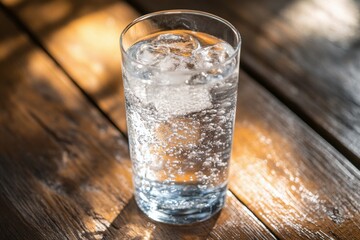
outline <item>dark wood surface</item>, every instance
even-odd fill
[[[139,212],[132,197],[131,173],[126,141],[120,132],[112,125],[92,106],[77,88],[43,51],[35,46],[0,12],[0,36],[4,39],[10,35],[14,40],[9,42],[5,41],[1,44],[1,49],[10,49],[2,54],[3,59],[0,66],[1,88],[0,135],[0,186],[1,192],[0,199],[2,214],[0,214],[0,239],[101,239],[105,232],[113,233],[112,229],[119,225],[119,219],[130,215],[130,221],[120,224],[119,239],[141,237],[145,230],[151,235],[154,229],[154,237],[168,236],[168,239],[180,239],[184,237],[203,239],[208,235],[215,236],[240,236],[245,239],[273,239],[272,235],[253,214],[229,192],[227,207],[215,219],[193,227],[191,231],[183,231],[178,228],[152,222]],[[224,223],[227,227],[228,233],[222,228]]]
[[[360,238],[360,171],[355,167],[302,121],[245,75],[240,75],[237,118],[235,132],[232,165],[233,173],[230,182],[230,189],[261,221],[265,223],[279,239],[330,239],[355,239]]]
[[[268,88],[326,139],[351,160],[355,164],[360,168],[360,49],[360,0],[332,0],[328,1],[308,0],[280,0],[276,1],[258,0],[227,0],[220,3],[216,0],[202,1],[185,0],[181,1],[161,1],[131,0],[141,11],[146,12],[176,8],[195,9],[211,12],[225,18],[235,25],[241,33],[243,41],[242,54],[242,66],[258,81]]]
[[[20,16],[21,20],[35,37],[40,40],[42,44],[50,54],[61,66],[73,81],[83,89],[85,94],[95,101],[101,109],[107,112],[107,116],[119,126],[124,133],[126,129],[123,89],[122,82],[120,81],[121,71],[120,65],[121,57],[119,47],[119,37],[122,30],[125,26],[140,15],[133,8],[123,1],[109,0],[103,1],[91,0],[86,2],[69,0],[59,1],[48,1],[36,0],[34,1],[26,1],[15,3],[4,1],[7,6],[12,8],[15,14]],[[57,12],[56,16],[53,12]]]
[[[344,33],[339,25],[354,29],[360,21],[351,22],[359,11],[356,7],[353,15],[336,17],[320,34],[325,34],[334,29],[341,32],[332,39],[326,34],[324,44],[304,40],[306,31],[315,31],[316,27],[308,18],[316,16],[308,13],[309,9],[318,9],[321,19],[325,22],[328,16],[320,12],[333,11],[322,4],[311,1],[279,1],[275,4],[264,1],[227,1],[222,4],[211,1],[204,2],[124,1],[16,1],[4,0],[0,21],[0,239],[275,239],[360,239],[360,172],[352,163],[357,163],[359,146],[358,123],[360,108],[356,105],[359,95],[353,94],[360,83],[356,59],[359,54],[355,44],[339,50],[354,56],[345,67],[341,57],[333,55],[341,41],[337,37]],[[175,7],[201,9],[221,15],[235,24],[243,34],[242,61],[246,73],[241,71],[239,88],[236,126],[232,159],[230,185],[226,206],[221,213],[204,223],[191,226],[177,227],[153,222],[140,212],[132,196],[131,172],[125,135],[126,129],[120,67],[118,36],[125,25],[144,12]],[[342,91],[336,91],[335,82],[344,82]],[[296,31],[296,26],[302,26],[303,32]],[[345,115],[339,115],[336,109],[343,111]],[[357,2],[345,1],[347,6]],[[306,19],[299,23],[296,17]]]

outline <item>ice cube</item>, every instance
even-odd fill
[[[195,68],[195,59],[193,58],[193,54],[200,46],[200,42],[192,36],[188,34],[182,33],[184,34],[163,34],[151,40],[138,43],[139,46],[132,47],[133,51],[130,52],[135,52],[135,59],[142,64],[159,68],[162,71],[170,71],[181,70],[179,71],[187,70]]]
[[[137,47],[136,43],[130,50],[131,54],[135,52],[137,60],[145,65],[134,70],[131,74],[138,77],[140,81],[129,81],[129,84],[136,96],[145,104],[153,106],[159,112],[172,115],[182,115],[203,110],[212,107],[212,98],[210,90],[216,80],[222,79],[230,67],[218,66],[227,64],[219,64],[225,62],[234,51],[228,43],[220,41],[210,45],[204,42],[200,42],[195,35],[184,33],[180,33],[174,32],[159,35],[151,39],[139,42]],[[155,69],[147,67],[149,66],[157,68]],[[146,82],[143,80],[151,80]]]
[[[181,33],[183,34],[164,34],[160,35],[151,42],[152,45],[156,46],[160,46],[167,47],[172,54],[185,57],[188,57],[192,55],[194,51],[200,47],[200,45],[197,39],[190,35],[185,33]]]
[[[201,72],[199,73],[193,74],[190,78],[186,80],[186,84],[191,85],[193,85],[204,84],[208,82],[208,74],[205,73],[205,72]]]
[[[162,46],[158,46],[147,44],[142,44],[136,52],[135,57],[138,62],[148,65],[156,65],[162,60],[169,54],[169,49],[166,47]]]
[[[207,47],[198,49],[194,54],[194,58],[196,59],[196,68],[201,69],[214,67],[215,66],[226,61],[231,55],[234,51],[233,49],[228,43],[224,42],[219,42],[215,44],[208,46]]]
[[[189,113],[201,111],[208,108],[212,107],[211,97],[208,89],[201,85],[197,85],[193,86],[189,85],[179,85],[175,87],[173,86],[150,86],[147,90],[147,101],[152,103],[155,107],[157,111],[164,114],[177,115],[184,115]]]

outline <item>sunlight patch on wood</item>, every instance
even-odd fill
[[[331,194],[325,194],[339,191],[339,183],[334,182],[332,175],[318,164],[324,156],[319,154],[316,150],[310,149],[306,138],[299,134],[300,129],[292,121],[272,123],[272,116],[264,114],[259,120],[252,115],[240,108],[238,113],[234,137],[234,145],[230,170],[230,179],[229,184],[230,188],[243,203],[263,221],[268,223],[270,228],[276,232],[281,230],[283,235],[290,234],[294,229],[304,237],[310,238],[314,236],[330,236],[318,226],[328,225],[337,227],[339,231],[348,231],[347,226],[353,224],[354,219],[358,219],[359,213],[352,213],[349,209],[355,204]],[[279,216],[282,220],[282,227],[278,221]],[[285,133],[289,129],[293,129],[294,133],[289,132]],[[245,96],[240,96],[240,100],[244,100]]]
[[[119,43],[120,33],[125,26],[137,16],[127,5],[120,3],[116,3],[108,6],[102,9],[75,19],[68,24],[54,31],[46,40],[47,44],[55,54],[56,56],[60,56],[60,61],[64,64],[65,68],[70,68],[70,72],[79,81],[80,85],[84,86],[89,93],[95,94],[108,84],[115,79],[120,83],[121,75],[121,64],[120,66],[121,57]],[[71,66],[78,66],[73,69]]]
[[[358,7],[353,0],[334,0],[330,2],[319,0],[313,0],[311,1],[295,1],[281,12],[281,16],[285,18],[291,25],[297,26],[299,34],[304,38],[308,38],[320,36],[335,42],[348,42],[357,37],[358,37],[360,26],[359,19],[360,21],[360,12]],[[268,25],[272,25],[271,20]]]
[[[321,207],[325,202],[317,192],[318,185],[307,181],[301,174],[301,165],[292,165],[295,160],[299,158],[294,151],[288,140],[275,132],[267,129],[259,123],[254,122],[250,123],[246,122],[242,122],[241,124],[237,123],[234,139],[237,143],[233,153],[233,158],[231,166],[230,188],[241,194],[240,199],[254,211],[254,209],[261,209],[260,218],[266,219],[276,230],[277,227],[271,216],[275,211],[286,221],[292,224],[292,227],[302,231],[304,221],[315,221],[317,219],[309,218],[302,209],[307,206],[315,209]],[[299,198],[307,205],[295,204]]]

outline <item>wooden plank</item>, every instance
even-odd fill
[[[304,238],[325,239],[329,238],[342,239],[360,239],[360,182],[359,171],[297,118],[281,106],[270,96],[253,84],[248,77],[241,75],[236,132],[234,142],[233,164],[232,168],[235,173],[232,178],[231,189],[279,238],[286,239]],[[336,49],[333,44],[326,44],[322,48],[318,44],[307,49],[309,42],[302,42],[299,38],[295,45],[290,41],[282,38],[289,36],[292,41],[296,31],[295,25],[289,27],[284,19],[272,19],[280,7],[286,8],[286,2],[271,7],[272,2],[260,1],[256,3],[248,1],[233,1],[220,4],[216,1],[201,2],[197,1],[166,2],[160,1],[148,2],[136,0],[137,6],[146,12],[174,8],[191,8],[213,12],[233,22],[242,31],[244,40],[254,44],[243,45],[244,49],[243,60],[253,67],[259,74],[267,77],[266,81],[272,82],[285,93],[287,98],[306,110],[310,117],[319,123],[325,123],[324,127],[335,135],[355,153],[359,150],[360,133],[357,129],[360,125],[359,94],[352,94],[359,86],[356,80],[360,75],[352,74],[358,72],[354,66],[354,62],[350,61],[349,68],[342,69],[335,65],[336,59],[333,54]],[[258,15],[261,23],[274,20],[275,24],[258,27]],[[350,46],[340,51],[345,54],[354,50],[357,57],[359,52]],[[303,65],[309,57],[314,71]],[[337,92],[339,82],[344,83],[345,92]],[[325,65],[319,69],[319,58],[325,59]],[[293,11],[292,18],[305,13]],[[302,7],[312,1],[298,1]],[[320,12],[326,7],[319,3],[318,7]],[[357,165],[357,157],[350,159]],[[332,67],[330,72],[319,74],[327,71],[327,67]],[[289,52],[299,57],[293,59]],[[305,31],[315,26],[306,26]],[[339,71],[332,78],[333,71]],[[330,51],[330,56],[326,51],[327,47]],[[266,15],[270,10],[273,15]],[[348,16],[351,22],[353,16]],[[325,33],[330,29],[324,29]]]
[[[130,167],[127,150],[127,145],[121,134],[116,130],[90,105],[73,85],[45,54],[35,47],[22,35],[15,28],[4,15],[0,13],[1,58],[0,65],[0,188],[1,207],[0,239],[75,239],[84,238],[85,234],[103,231],[119,213],[132,194]]]
[[[351,160],[356,166],[360,167],[360,42],[360,1],[346,0],[342,1],[338,0],[325,1],[315,0],[282,1],[250,0],[239,1],[233,0],[225,1],[220,4],[217,0],[201,1],[160,1],[130,0],[146,12],[176,8],[187,8],[207,11],[223,17],[231,22],[240,30],[243,39],[242,54],[242,63],[245,68],[257,76],[263,84],[273,91],[299,114],[329,141]]]
[[[358,15],[357,3],[353,6],[347,0],[344,4],[334,0],[334,4],[327,4],[317,1],[300,1],[296,4],[290,1],[281,1],[274,3],[267,1],[227,1],[220,5],[214,0],[205,2],[193,1],[137,1],[133,1],[147,11],[175,8],[192,8],[212,12],[228,19],[240,29],[244,40],[242,55],[243,65],[260,76],[264,84],[273,90],[301,115],[356,165],[360,167],[360,128],[359,93],[358,64],[357,36],[352,36],[360,26],[355,21]],[[49,51],[51,52],[82,88],[86,90],[125,132],[126,127],[124,115],[122,85],[116,78],[120,73],[118,47],[118,36],[122,28],[137,15],[127,4],[112,1],[90,2],[85,6],[75,1],[54,1],[45,4],[40,1],[15,2],[10,0],[2,0],[10,7],[35,31]],[[310,33],[317,32],[317,25],[310,22],[322,17],[324,28],[321,33],[325,36],[316,37]],[[334,19],[331,10],[327,6],[337,6],[342,12],[348,9],[352,16],[343,14]],[[127,7],[126,14],[119,14],[118,4]],[[101,82],[105,82],[107,87],[100,89]],[[304,21],[301,20],[312,11],[311,15]],[[331,29],[336,29],[337,39]],[[33,18],[33,12],[37,12],[37,18]],[[342,33],[344,42],[340,42]],[[53,14],[55,8],[59,13]],[[301,27],[302,31],[295,31]],[[111,96],[121,96],[116,98]]]
[[[230,188],[239,199],[281,239],[360,239],[360,171],[299,119],[270,95],[258,86],[247,75],[240,75],[241,83],[239,89],[237,118],[234,139],[232,172]]]
[[[256,40],[257,46],[251,45],[248,52],[251,57],[247,64],[262,76],[268,85],[272,86],[291,102],[288,103],[296,105],[299,112],[309,118],[310,122],[332,143],[360,168],[360,50],[359,46],[360,38],[359,32],[360,28],[360,1],[340,1],[334,0],[325,2],[316,0],[311,1],[285,2],[274,7],[267,1],[260,1],[255,5],[249,1],[243,5],[235,1],[230,1],[228,7],[231,6],[235,14],[241,18],[238,22],[249,22],[252,26],[243,29],[249,35],[249,41]],[[263,17],[261,26],[256,29],[252,28],[258,21],[255,15]],[[249,12],[255,12],[250,18]],[[249,11],[244,11],[245,6]],[[243,26],[239,24],[239,28]]]
[[[240,79],[238,116],[234,147],[234,158],[231,188],[241,200],[281,238],[285,239],[310,238],[325,238],[348,239],[348,236],[357,238],[359,230],[359,178],[359,171],[354,167],[336,151],[290,112],[282,106],[251,80],[242,73]],[[116,228],[118,224],[114,223],[113,228],[106,234],[110,234],[114,231],[121,235]],[[127,217],[123,216],[114,222],[122,222]]]
[[[0,10],[0,166],[0,239],[101,239],[116,224],[114,221],[134,210],[130,164],[126,142],[121,133],[116,129],[92,106],[70,80],[43,51],[33,45],[9,20]],[[208,234],[217,240],[223,236],[241,237],[248,239],[274,239],[270,232],[229,192],[227,206],[217,219],[197,225],[197,229],[203,229],[202,234]],[[167,236],[169,227],[151,221],[141,216],[130,222],[121,223],[123,229],[133,228],[142,229],[147,233],[156,228],[156,236],[162,239]],[[173,226],[170,231],[182,231]],[[142,239],[142,232],[138,232],[137,237]]]
[[[21,1],[3,0],[2,2],[16,12],[32,31],[35,32],[45,47],[56,59],[76,83],[90,95],[98,104],[120,128],[124,132],[126,132],[126,126],[123,87],[121,80],[121,67],[120,63],[121,59],[119,43],[120,34],[123,28],[139,15],[129,5],[122,1],[113,0],[101,1],[93,0],[85,2],[68,0],[64,1]]]

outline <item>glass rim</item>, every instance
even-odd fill
[[[125,27],[120,35],[120,46],[122,54],[123,54],[133,62],[143,67],[149,68],[155,70],[160,70],[159,67],[157,67],[142,63],[132,58],[127,52],[124,48],[123,42],[124,36],[128,31],[131,27],[138,23],[151,18],[152,17],[160,15],[164,15],[179,14],[184,13],[203,16],[211,18],[216,20],[227,25],[231,29],[234,34],[236,38],[236,46],[233,53],[225,61],[208,68],[197,69],[191,70],[192,69],[186,70],[161,70],[162,73],[170,72],[175,73],[173,72],[180,73],[182,72],[187,73],[202,72],[210,70],[216,68],[225,64],[235,58],[239,53],[242,41],[241,36],[238,30],[228,21],[216,15],[207,12],[195,10],[183,9],[174,9],[172,10],[167,10],[157,11],[147,14],[141,16],[135,19],[131,22]]]

